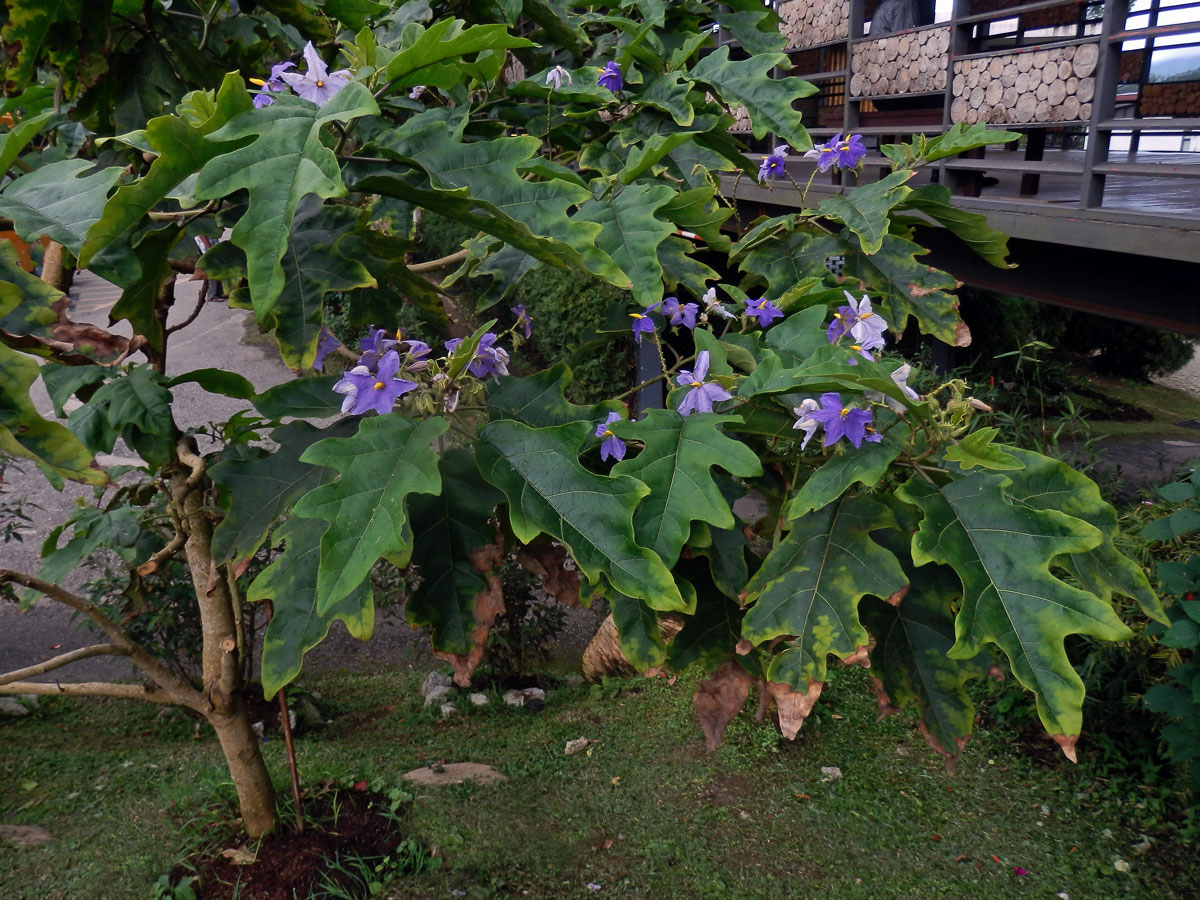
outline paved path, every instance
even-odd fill
[[[250,313],[229,309],[225,303],[206,303],[196,321],[170,338],[167,374],[175,374],[203,367],[224,368],[245,375],[260,391],[293,377],[272,346],[242,343]],[[50,601],[42,601],[23,614],[12,604],[0,602],[0,672],[28,665],[95,641],[95,636],[74,625],[71,611]],[[0,567],[37,573],[42,541],[55,526],[65,520],[76,504],[93,496],[92,489],[68,483],[60,493],[53,490],[35,467],[27,465],[20,471],[7,470],[5,478],[13,487],[12,495],[28,499],[34,524],[21,543],[0,544]],[[239,410],[249,408],[249,403],[206,393],[193,383],[174,388],[176,421],[182,428],[199,427],[227,418]],[[71,319],[107,326],[108,312],[121,294],[119,289],[86,271],[78,274],[71,291]],[[130,664],[111,658],[96,658],[56,672],[64,680],[92,680],[131,673]],[[184,320],[194,310],[200,284],[180,278],[169,324]],[[34,385],[34,403],[43,415],[54,418],[52,405],[40,381]],[[137,460],[121,443],[103,463]],[[111,330],[129,337],[131,333],[128,322],[120,322]],[[77,588],[85,578],[78,572],[65,583]],[[49,674],[40,680],[55,680]]]

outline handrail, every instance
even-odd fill
[[[973,24],[1016,17],[1022,14],[1069,5],[1087,5],[1090,0],[1039,0],[1039,2],[1028,3],[1017,6],[957,17],[955,21],[961,25]]]

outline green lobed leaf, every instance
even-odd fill
[[[151,466],[160,467],[171,461],[176,431],[171,409],[172,397],[165,384],[166,379],[149,366],[141,365],[105,383],[92,396],[88,402],[70,414],[67,426],[92,452],[111,452],[119,436]]]
[[[79,19],[82,11],[82,0],[38,0],[34,2],[6,4],[6,21],[3,27],[3,39],[8,48],[6,52],[8,66],[5,72],[5,80],[12,83],[12,89],[19,90],[34,79],[44,46],[50,33],[59,23]]]
[[[885,317],[893,333],[898,334],[904,330],[910,315],[916,318],[922,333],[931,335],[953,346],[966,346],[970,339],[957,313],[958,301],[949,291],[956,289],[959,283],[950,275],[916,259],[929,252],[911,242],[890,234],[883,237],[880,250],[872,255],[856,252],[847,254],[845,274],[861,277],[873,299],[879,293],[887,302],[874,304],[876,309],[887,313]]]
[[[127,565],[137,564],[135,549],[142,531],[141,520],[142,510],[130,505],[123,504],[104,509],[87,506],[78,507],[65,524],[54,529],[43,544],[41,550],[42,562],[38,577],[53,583],[62,583],[79,565],[94,559],[94,555],[103,548],[118,554]],[[71,529],[71,537],[59,547],[61,536]]]
[[[711,671],[730,659],[740,638],[744,611],[731,599],[716,593],[700,592],[696,613],[686,617],[682,628],[675,636],[668,648],[668,661],[672,668],[681,670],[693,664],[699,665],[705,671]]]
[[[976,707],[964,688],[965,682],[987,675],[990,654],[983,653],[966,660],[949,658],[946,654],[954,642],[954,605],[962,589],[954,570],[940,566],[927,566],[910,571],[910,588],[896,606],[873,597],[864,598],[859,608],[860,618],[876,642],[870,654],[873,669],[890,703],[900,708],[914,702],[928,735],[951,764],[972,732]]]
[[[900,210],[911,209],[923,213],[954,234],[981,257],[998,268],[1011,268],[1015,265],[1008,262],[1008,235],[989,227],[985,216],[955,207],[950,203],[951,193],[948,187],[940,184],[930,184],[914,189],[896,208]]]
[[[828,654],[846,658],[868,644],[868,636],[859,619],[858,604],[866,594],[886,599],[909,583],[894,554],[872,539],[871,531],[898,528],[892,510],[870,497],[844,498],[794,521],[788,534],[768,555],[745,589],[745,603],[749,605],[742,627],[742,637],[756,645],[783,636],[795,636],[795,646],[774,658],[767,677],[777,682],[786,680],[795,689],[807,692],[810,681],[825,681]]]
[[[166,333],[163,320],[159,315],[157,297],[167,280],[175,276],[170,266],[169,255],[176,244],[183,229],[176,224],[145,233],[130,254],[137,262],[136,277],[122,285],[123,289],[121,296],[110,311],[110,318],[114,321],[128,320],[135,334],[145,337],[150,347],[160,353],[165,349]]]
[[[81,400],[86,401],[94,392],[97,386],[106,380],[109,373],[108,368],[97,365],[69,365],[47,362],[41,366],[40,374],[55,411],[55,416],[66,419],[65,403],[78,392]]]
[[[491,50],[502,54],[505,50],[534,46],[529,40],[509,34],[506,26],[498,24],[467,26],[462,20],[445,19],[426,28],[416,23],[406,26],[402,34],[400,49],[387,66],[386,75],[394,90],[433,82],[428,79],[428,70],[444,63],[454,64],[465,55]]]
[[[657,247],[675,231],[672,224],[656,217],[654,212],[675,198],[675,191],[668,186],[637,183],[628,185],[614,195],[606,194],[599,200],[588,200],[580,206],[576,218],[601,225],[601,230],[594,241],[631,280],[634,297],[640,303],[647,306],[660,301],[663,295],[662,270],[657,257]]]
[[[1090,591],[1107,602],[1114,591],[1135,600],[1146,615],[1161,622],[1166,621],[1163,609],[1142,567],[1119,551],[1114,543],[1120,532],[1116,510],[1102,498],[1098,486],[1088,477],[1063,461],[1050,458],[1034,452],[1007,446],[1006,451],[1022,468],[1007,475],[1011,482],[1005,493],[1014,501],[1039,510],[1055,510],[1084,521],[1099,529],[1104,539],[1098,546],[1088,551],[1072,553],[1056,560],[1075,576]]]
[[[986,643],[994,643],[1004,651],[1018,680],[1037,695],[1038,712],[1049,733],[1062,743],[1069,756],[1081,728],[1084,685],[1067,657],[1063,641],[1068,634],[1081,633],[1105,640],[1125,640],[1132,634],[1103,599],[1071,586],[1051,574],[1050,567],[1062,555],[1090,552],[1104,541],[1100,530],[1080,519],[1055,510],[1038,510],[1014,503],[1004,494],[1012,480],[1002,475],[978,471],[940,489],[915,477],[898,489],[898,497],[921,508],[925,515],[912,541],[912,562],[919,566],[934,562],[952,566],[963,584],[963,601],[955,623],[956,640],[948,655],[962,660],[980,654]]]
[[[496,540],[496,532],[490,521],[496,506],[504,497],[480,476],[474,454],[465,448],[455,448],[444,454],[439,465],[442,488],[441,493],[414,495],[409,502],[409,516],[413,533],[413,556],[419,567],[421,582],[410,594],[405,603],[405,616],[410,626],[430,628],[433,647],[440,652],[451,654],[468,654],[473,648],[474,615],[477,595],[488,588],[488,583],[472,562],[471,554]]]
[[[331,437],[312,445],[301,454],[300,461],[337,470],[338,480],[320,486],[301,497],[292,510],[298,516],[323,519],[330,524],[322,539],[317,587],[318,611],[323,614],[361,585],[379,557],[404,558],[411,550],[411,534],[405,508],[410,493],[438,493],[441,489],[437,455],[429,445],[450,426],[446,419],[432,418],[419,423],[395,413],[363,419],[352,437]]]
[[[323,5],[324,11],[341,23],[352,29],[362,29],[368,18],[373,18],[389,10],[392,6],[377,3],[372,0],[324,0]]]
[[[236,373],[216,368],[204,368],[191,371],[168,380],[165,386],[170,388],[187,383],[195,383],[208,392],[236,399],[249,399],[255,396],[254,387],[246,378]]]
[[[26,146],[38,135],[45,124],[57,115],[51,109],[28,115],[8,128],[7,132],[0,134],[0,173],[7,173]]]
[[[324,376],[308,377],[282,383],[266,390],[252,398],[253,405],[262,415],[271,418],[290,416],[302,418],[325,418],[339,413],[344,397],[331,389],[342,378],[338,374]]]
[[[894,461],[905,448],[910,430],[905,425],[897,425],[886,432],[882,441],[878,443],[864,442],[858,449],[843,447],[841,453],[836,453],[811,474],[791,501],[788,508],[788,518],[793,519],[822,508],[837,499],[857,482],[871,488],[882,479]]]
[[[910,169],[892,173],[879,181],[856,187],[846,194],[839,194],[826,198],[821,204],[818,211],[821,215],[840,221],[858,237],[863,252],[869,255],[878,252],[889,229],[889,215],[892,209],[905,199],[913,190],[905,185],[916,173]]]
[[[109,167],[95,171],[95,163],[82,159],[68,159],[43,166],[11,182],[0,195],[0,215],[13,219],[13,228],[24,241],[32,243],[45,235],[77,254],[81,251],[86,232],[101,215],[109,192],[122,173],[121,167]]]
[[[501,380],[499,384],[489,387],[487,410],[492,419],[511,419],[535,428],[542,428],[582,421],[597,424],[613,411],[620,411],[620,405],[612,401],[591,405],[579,405],[572,403],[565,398],[564,392],[571,379],[571,370],[561,361],[550,368],[522,378],[510,376]]]
[[[672,410],[650,409],[640,421],[615,423],[610,427],[620,438],[643,442],[643,450],[613,465],[612,474],[633,476],[650,487],[650,494],[642,500],[634,517],[634,530],[638,543],[651,549],[670,567],[675,563],[690,533],[692,522],[701,521],[718,528],[734,528],[735,518],[715,479],[713,469],[718,466],[735,477],[760,476],[762,468],[756,454],[744,444],[725,435],[719,428],[725,423],[740,422],[738,417],[704,413],[682,416]]]
[[[275,335],[284,364],[297,371],[311,368],[315,359],[324,317],[323,299],[331,291],[345,291],[376,285],[375,277],[356,259],[349,259],[340,252],[341,243],[355,230],[358,214],[352,207],[323,205],[312,196],[300,201],[282,260],[284,280],[279,296],[266,315],[259,317],[259,323]]]
[[[48,469],[58,477],[81,481],[92,484],[104,484],[108,479],[104,472],[95,466],[89,449],[61,424],[44,419],[37,411],[29,397],[29,390],[39,373],[39,366],[33,358],[0,344],[0,450],[13,456],[32,460]]]
[[[659,627],[658,613],[640,599],[627,597],[616,590],[607,593],[622,653],[633,668],[640,672],[663,665],[667,658],[667,646],[662,637]]]
[[[691,70],[692,77],[716,88],[727,103],[738,103],[749,111],[754,137],[761,140],[768,132],[776,134],[796,151],[803,152],[813,147],[811,140],[800,122],[802,116],[792,108],[794,101],[817,93],[816,87],[796,77],[776,79],[770,77],[771,70],[777,67],[791,69],[790,62],[785,55],[777,53],[759,53],[747,59],[734,61],[729,59],[730,47],[725,45],[706,56]]]
[[[315,519],[293,518],[284,523],[274,537],[285,542],[284,552],[256,577],[247,590],[247,600],[251,602],[271,601],[273,612],[262,640],[261,679],[264,697],[269,699],[299,676],[305,654],[324,639],[334,621],[341,620],[351,635],[361,640],[370,639],[374,628],[374,611],[372,591],[368,580],[323,611],[320,606],[318,584],[324,523]]]
[[[1000,431],[995,427],[985,427],[960,438],[953,444],[946,447],[943,454],[945,460],[956,463],[965,471],[977,466],[991,470],[1016,470],[1024,468],[1021,461],[993,444]]]
[[[829,257],[846,255],[851,249],[851,243],[836,235],[814,235],[805,231],[791,231],[780,237],[767,238],[748,244],[743,240],[748,249],[738,268],[750,277],[742,283],[766,281],[766,295],[775,298],[781,297],[794,285],[806,278],[814,277],[823,279],[830,273],[825,263]]]
[[[479,465],[484,478],[503,491],[508,500],[508,518],[517,539],[528,543],[542,533],[566,545],[583,575],[594,583],[603,572],[615,589],[631,597],[645,600],[652,608],[665,611],[685,609],[686,604],[668,569],[657,555],[634,541],[633,518],[639,502],[650,492],[646,484],[627,476],[600,476],[587,471],[578,461],[579,447],[595,428],[590,422],[576,422],[548,428],[533,428],[512,420],[493,421],[480,430]]]
[[[322,126],[332,122],[347,123],[361,116],[378,114],[378,107],[367,88],[351,82],[322,106],[281,93],[271,106],[241,113],[206,138],[217,143],[254,137],[250,144],[208,160],[196,178],[195,193],[197,200],[219,199],[240,190],[249,191],[249,206],[232,230],[232,242],[247,252],[249,290],[256,314],[261,319],[269,313],[284,288],[286,279],[281,261],[287,249],[288,236],[298,204],[309,193],[328,199],[346,194],[337,157],[321,140]]]
[[[989,128],[983,123],[968,125],[964,123],[956,123],[939,136],[932,139],[928,142],[924,156],[925,162],[932,162],[958,154],[964,151],[992,144],[1005,144],[1018,140],[1020,135],[1012,132]]]
[[[252,110],[252,102],[240,75],[228,73],[212,101],[210,92],[194,92],[185,97],[180,108],[185,111],[203,105],[204,118],[197,121],[186,115],[167,115],[150,119],[145,128],[145,141],[157,155],[145,176],[131,184],[120,186],[104,207],[102,215],[89,227],[80,255],[80,266],[87,267],[97,252],[111,244],[141,221],[144,215],[165,199],[183,180],[198,172],[211,160],[235,148],[235,142],[210,141],[205,138],[238,115]]]
[[[775,10],[753,0],[736,0],[712,11],[712,20],[729,32],[739,45],[751,54],[779,52],[786,46],[787,40],[780,30],[780,22]]]
[[[2,241],[0,245],[0,330],[16,337],[29,337],[52,338],[51,328],[59,319],[54,306],[64,295],[34,275],[25,271],[15,248],[9,241]],[[37,341],[27,348],[31,352],[48,355],[49,351],[41,348]],[[16,346],[23,346],[23,342],[13,341]]]
[[[225,514],[214,530],[212,544],[213,557],[219,562],[242,562],[249,559],[263,545],[272,526],[300,498],[316,487],[331,481],[336,476],[329,468],[299,461],[302,454],[317,441],[330,437],[348,437],[356,431],[358,420],[346,417],[325,430],[302,421],[292,422],[273,429],[271,439],[278,448],[264,455],[260,449],[236,446],[226,448],[220,461],[209,469],[209,475],[217,487],[217,500]]]

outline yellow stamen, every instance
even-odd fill
[[[862,320],[876,315],[872,312],[859,313],[859,319]]]
[[[324,86],[324,82],[321,80],[317,80],[315,83],[318,88],[320,88]]]
[[[609,437],[614,436],[612,431],[607,429],[602,433],[603,438],[604,437]]]
[[[855,344],[851,345],[850,349],[856,352],[861,352],[862,350],[861,345]]]
[[[757,308],[761,309],[765,309],[765,305],[766,307],[768,300],[767,302],[764,298],[760,303]]]
[[[642,319],[646,317],[641,314],[633,313],[628,314],[631,318],[638,319]]]
[[[850,410],[847,408],[842,408],[840,411],[840,416],[844,418],[847,417]]]
[[[373,386],[373,389],[378,391],[383,389],[386,387],[385,383],[381,381],[377,381]]]

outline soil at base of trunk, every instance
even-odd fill
[[[313,888],[325,881],[335,883],[344,890],[354,891],[354,876],[339,867],[331,869],[332,862],[350,855],[376,861],[394,854],[402,839],[395,820],[385,815],[391,802],[380,794],[354,791],[338,791],[336,796],[327,795],[309,800],[305,804],[306,821],[305,832],[294,832],[292,822],[282,822],[280,831],[263,839],[256,852],[254,842],[246,843],[243,853],[234,852],[229,856],[215,855],[193,861],[198,879],[192,886],[198,900],[287,900],[308,897]],[[172,882],[188,873],[181,866],[173,874]],[[253,855],[254,863],[237,864]]]

